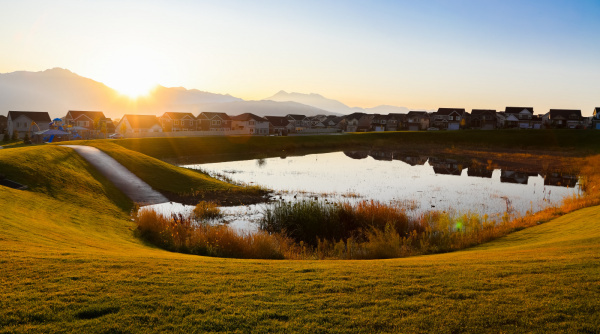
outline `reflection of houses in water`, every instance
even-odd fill
[[[343,153],[347,156],[353,159],[364,159],[368,157],[369,153],[368,151],[344,151]]]
[[[411,156],[401,155],[397,153],[397,154],[394,155],[393,159],[402,161],[412,166],[420,165],[424,165],[427,160],[430,159],[426,156]]]
[[[527,184],[529,176],[538,176],[538,173],[525,172],[506,170],[502,170],[500,179],[502,183],[506,183]]]
[[[392,161],[393,157],[393,152],[387,151],[371,151],[370,155],[373,159],[383,161]]]
[[[494,170],[487,167],[488,166],[482,165],[478,165],[480,166],[472,166],[468,168],[467,173],[468,176],[473,177],[491,178]]]
[[[569,188],[575,187],[578,181],[578,176],[576,175],[563,174],[559,172],[551,172],[543,176],[544,178],[544,185],[560,186],[565,187],[571,187]]]
[[[432,157],[429,160],[429,164],[433,167],[435,174],[457,175],[461,175],[463,168],[462,164],[460,164],[457,160],[451,159],[444,159]]]

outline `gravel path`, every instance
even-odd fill
[[[131,200],[140,205],[148,205],[169,202],[167,198],[153,189],[147,184],[110,156],[96,148],[88,146],[72,145],[60,145],[62,146],[72,148],[99,171],[103,175],[111,181],[119,189],[128,196]]]

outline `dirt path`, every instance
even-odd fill
[[[140,205],[148,205],[169,202],[167,198],[160,193],[156,191],[151,187],[110,156],[96,148],[88,146],[72,145],[62,145],[60,146],[72,148],[99,171],[103,175],[107,178],[119,189],[128,196],[131,200]]]

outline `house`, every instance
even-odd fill
[[[336,128],[342,130],[345,128],[346,122],[345,118],[341,116],[330,115],[323,121],[322,121],[326,128]]]
[[[429,157],[429,163],[433,168],[435,174],[455,175],[460,176],[462,173],[463,165],[454,159],[441,158],[433,157]]]
[[[9,111],[7,117],[7,124],[6,129],[11,137],[16,130],[20,139],[24,138],[26,132],[31,137],[34,132],[48,130],[51,122],[51,119],[48,112],[20,111]]]
[[[496,116],[497,118],[497,128],[517,128],[519,125],[519,120],[515,115],[511,114],[507,114],[504,112],[497,112]]]
[[[531,121],[532,129],[541,129],[543,124],[543,119],[542,115],[533,115]]]
[[[433,113],[432,118],[432,126],[441,129],[454,130],[458,130],[466,125],[466,112],[464,108],[439,108],[437,112]]]
[[[488,130],[492,130],[497,128],[497,116],[496,110],[482,109],[472,109],[470,117],[470,121],[469,123],[471,128],[476,129]]]
[[[367,158],[369,155],[369,151],[343,151],[343,153],[348,157],[357,160],[359,160]]]
[[[595,129],[600,130],[600,107],[596,107],[593,112],[591,124],[592,128]]]
[[[373,117],[371,121],[371,131],[381,132],[386,131],[387,123],[389,119],[389,115],[385,115],[375,114]]]
[[[533,124],[532,120],[534,113],[533,107],[505,107],[505,114],[509,116],[511,115],[518,120],[517,127],[524,129],[529,129],[533,128]],[[511,126],[505,126],[510,128],[515,123],[510,123]],[[511,122],[514,120],[510,119],[509,121]]]
[[[103,127],[102,123],[106,127],[107,119],[102,111],[85,111],[69,110],[64,118],[64,124],[68,126],[74,126],[86,128],[88,130],[99,130]]]
[[[387,122],[386,126],[385,131],[396,131],[406,129],[407,118],[407,114],[391,113],[388,116]]]
[[[347,122],[346,125],[346,132],[365,132],[371,130],[371,121],[375,115],[358,112],[346,116],[345,118]]]
[[[430,119],[428,113],[424,111],[409,111],[407,115],[407,127],[409,131],[425,130],[429,127],[430,123]]]
[[[266,119],[251,113],[245,113],[243,114],[231,117],[232,121],[232,129],[254,135],[269,135],[269,121]]]
[[[323,122],[325,119],[326,121],[326,116],[322,115],[315,115],[317,116],[307,117],[307,119],[310,125],[310,128],[321,129],[325,128],[326,127]]]
[[[375,160],[382,161],[392,161],[393,159],[394,153],[391,151],[371,151],[369,155]]]
[[[118,132],[123,134],[130,133],[162,132],[163,130],[161,126],[158,118],[154,115],[134,115],[130,114],[128,115],[124,115],[119,122],[116,127]]]
[[[471,177],[492,178],[494,169],[486,165],[476,165],[468,167],[467,171],[467,175]]]
[[[569,129],[580,128],[582,125],[582,119],[581,110],[555,109],[550,109],[548,113],[547,113],[542,116],[543,120],[543,124],[547,127],[554,128],[571,128]]]
[[[161,126],[165,132],[193,131],[197,130],[196,129],[196,118],[191,113],[175,112],[166,112],[158,118]]]
[[[219,112],[201,112],[196,119],[196,129],[200,131],[230,131],[232,128],[232,118],[225,113]]]
[[[85,111],[69,110],[63,120],[63,124],[67,126],[83,128],[87,129],[86,133],[83,137],[87,138],[96,134],[101,133],[106,134],[115,132],[115,126],[111,119],[106,117],[102,111]]]
[[[501,175],[500,179],[502,183],[528,184],[528,181],[529,177],[534,177],[538,175],[537,173],[525,172],[519,171],[505,170],[501,170]]]
[[[269,121],[269,134],[286,135],[294,129],[292,124],[290,122],[287,117],[283,116],[265,116],[264,118]]]
[[[305,115],[293,114],[289,114],[285,116],[288,120],[292,126],[294,132],[300,132],[307,128],[310,128],[310,119],[308,119]]]
[[[410,166],[423,165],[428,161],[429,157],[416,154],[396,153],[398,154],[394,154],[394,160],[398,160],[410,165]]]
[[[7,127],[7,117],[3,115],[0,115],[0,134],[4,133]]]

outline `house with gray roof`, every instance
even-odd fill
[[[201,112],[196,119],[196,127],[198,131],[230,131],[232,128],[232,120],[230,116],[225,113],[221,112]]]
[[[550,109],[548,113],[544,114],[542,117],[543,123],[546,127],[557,128],[571,128],[569,129],[581,128],[582,124],[582,117],[581,110],[557,109]]]
[[[16,130],[20,139],[24,138],[26,132],[32,138],[33,133],[39,131],[48,130],[51,122],[51,119],[48,112],[26,111],[9,111],[7,117],[7,131],[11,137]]]
[[[126,114],[120,120],[116,127],[117,131],[124,134],[129,133],[135,133],[158,132],[163,132],[163,130],[158,119],[155,115],[140,115]]]
[[[192,113],[180,112],[166,112],[158,118],[162,128],[166,132],[192,131],[196,131],[196,117],[194,117]]]
[[[459,130],[461,127],[461,125],[466,125],[467,114],[464,108],[439,108],[438,111],[432,114],[432,126],[436,127],[440,129],[453,130]]]
[[[504,113],[506,115],[506,119],[509,123],[504,124],[504,127],[518,127],[524,129],[530,129],[534,128],[534,124],[533,120],[534,110],[532,107],[506,107]]]
[[[269,121],[264,118],[251,113],[246,113],[231,117],[232,121],[232,129],[249,134],[254,135],[269,135]]]
[[[471,128],[473,129],[492,130],[497,128],[497,116],[496,110],[486,109],[472,109],[469,123]]]

